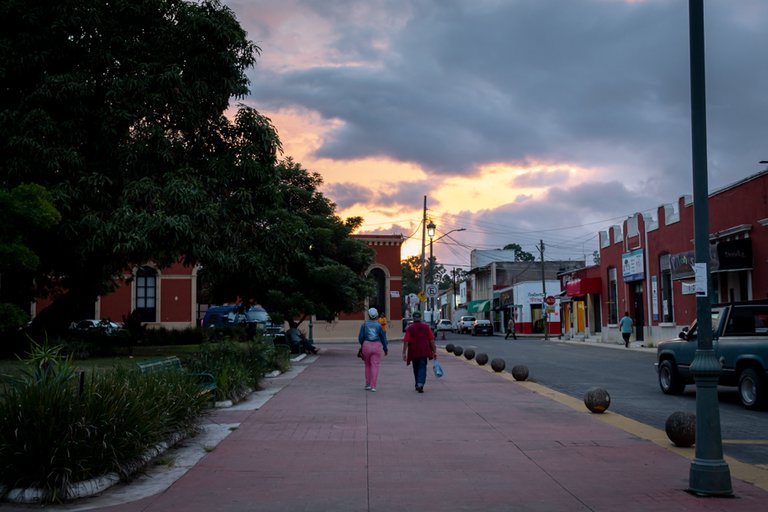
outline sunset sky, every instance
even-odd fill
[[[323,193],[335,202],[340,216],[361,215],[365,220],[362,232],[401,233],[408,238],[402,256],[420,253],[423,197],[427,195],[428,215],[438,227],[436,237],[463,227],[433,244],[438,261],[447,266],[469,266],[469,250],[499,248],[511,242],[538,256],[537,245],[543,239],[546,259],[592,259],[599,233],[636,212],[649,212],[692,191],[688,23],[687,0],[224,0],[262,51],[250,73],[252,94],[241,100],[271,118],[279,131],[285,154],[324,177]],[[705,0],[707,71],[709,188],[717,189],[765,169],[759,162],[768,158],[768,0]]]

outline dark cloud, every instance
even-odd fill
[[[597,0],[497,1],[389,0],[361,3],[350,0],[306,1],[295,11],[320,17],[332,26],[332,49],[324,63],[302,68],[256,68],[253,73],[252,100],[264,110],[300,106],[338,123],[314,156],[341,160],[382,157],[419,165],[433,177],[478,174],[480,165],[503,162],[527,165],[537,162],[561,162],[562,169],[548,173],[532,172],[519,177],[510,185],[510,204],[497,210],[465,215],[472,222],[507,225],[526,233],[542,226],[571,226],[580,217],[587,226],[581,237],[607,226],[590,224],[672,201],[692,190],[688,21],[688,3],[680,0],[651,0],[632,2]],[[725,185],[759,171],[758,161],[767,159],[768,116],[768,3],[763,0],[712,0],[705,3],[707,67],[707,111],[710,189]],[[329,195],[341,206],[360,204],[412,207],[434,188],[426,182],[398,184],[370,195],[360,186],[341,184],[328,187]],[[551,188],[544,197],[515,195],[514,186]],[[598,169],[586,182],[566,165]],[[271,35],[257,24],[246,28],[257,42]],[[261,9],[277,2],[261,1]]]

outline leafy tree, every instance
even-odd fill
[[[514,261],[523,262],[531,261],[535,261],[535,256],[528,252],[524,251],[520,245],[515,243],[511,243],[504,246],[502,250],[509,250],[514,251],[515,255]]]
[[[39,264],[39,258],[29,247],[29,241],[45,233],[60,221],[61,217],[58,211],[54,208],[50,194],[43,187],[33,184],[22,184],[11,190],[0,189],[0,216],[4,220],[0,227],[0,333],[22,326],[28,319],[28,314],[22,306],[28,305],[34,297],[34,290],[32,286],[32,278]]]
[[[241,229],[229,240],[221,240],[221,251],[212,251],[206,265],[207,285],[211,298],[218,302],[238,297],[255,301],[264,305],[276,320],[304,318],[311,314],[331,320],[341,312],[357,310],[372,290],[372,284],[362,275],[373,260],[373,252],[363,242],[350,237],[351,233],[361,225],[363,219],[351,218],[344,221],[335,215],[335,205],[316,190],[323,183],[320,174],[308,172],[290,158],[275,166],[274,184],[265,188],[272,194],[269,204],[269,209],[259,212],[258,222],[240,222],[235,225]],[[264,246],[264,251],[253,252],[253,246]]]
[[[67,291],[37,319],[61,327],[69,322],[74,311],[115,288],[114,278],[130,263],[152,260],[165,265],[199,245],[204,248],[211,218],[208,191],[209,156],[219,150],[231,125],[222,115],[232,97],[247,94],[246,69],[254,63],[258,48],[249,41],[230,9],[213,0],[197,2],[182,0],[86,0],[54,2],[15,0],[0,3],[0,167],[0,184],[8,189],[25,182],[36,182],[49,189],[63,220],[56,231],[29,247],[41,258],[36,281],[41,295],[59,289]]]
[[[51,332],[64,328],[83,309],[120,284],[117,280],[130,265],[153,261],[161,267],[183,258],[185,264],[203,264],[212,295],[234,294],[271,305],[286,315],[312,312],[329,316],[361,300],[368,283],[360,276],[370,262],[370,251],[347,236],[359,226],[359,218],[343,221],[334,215],[334,206],[315,190],[321,180],[291,161],[277,162],[282,147],[272,122],[251,108],[239,106],[234,121],[223,116],[231,98],[248,93],[246,70],[253,65],[259,49],[249,40],[231,11],[217,0],[113,0],[66,0],[56,3],[16,0],[0,3],[0,182],[6,188],[31,180],[48,188],[63,218],[57,230],[30,246],[41,257],[36,279],[39,294],[58,293],[57,300],[34,320]]]

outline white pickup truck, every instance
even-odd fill
[[[459,333],[470,333],[473,325],[476,319],[474,316],[461,316],[458,321],[456,325],[456,331]]]

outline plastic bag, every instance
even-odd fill
[[[440,378],[444,375],[444,371],[440,363],[435,359],[433,362],[433,370],[435,377]]]

